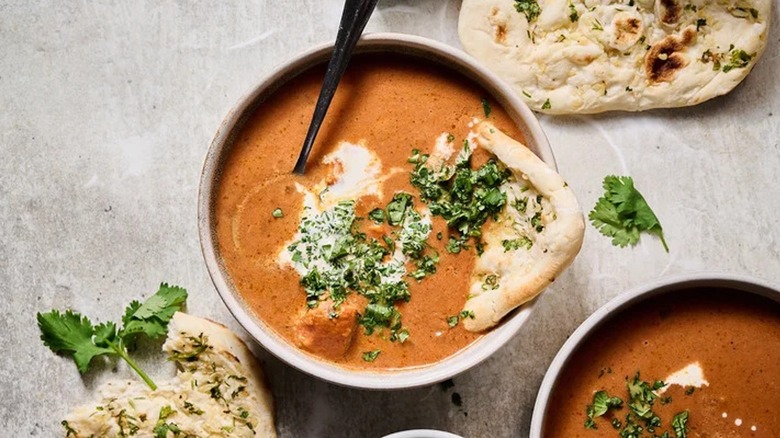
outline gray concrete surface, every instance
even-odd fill
[[[0,2],[0,313],[3,353],[0,357],[0,436],[60,436],[59,421],[70,408],[88,399],[91,391],[108,378],[132,376],[125,367],[103,366],[81,378],[71,360],[57,357],[41,345],[34,312],[71,306],[101,320],[118,318],[128,300],[153,292],[161,280],[183,285],[190,290],[189,310],[238,328],[212,287],[200,254],[196,226],[196,199],[199,174],[206,149],[223,116],[248,87],[294,53],[334,38],[341,6],[334,0],[227,2],[150,1],[5,1]],[[593,311],[625,289],[662,277],[701,270],[745,274],[780,284],[779,230],[780,112],[780,33],[773,27],[767,52],[748,79],[730,94],[691,109],[580,117],[541,117],[562,172],[588,210],[600,194],[602,177],[609,173],[632,175],[663,223],[672,252],[666,255],[657,239],[646,238],[634,249],[616,249],[589,225],[582,253],[570,269],[543,295],[525,330],[492,358],[454,379],[454,388],[431,387],[408,391],[381,393],[339,388],[295,371],[260,350],[276,398],[279,434],[283,437],[375,437],[406,428],[440,428],[471,437],[527,437],[533,403],[545,369],[566,337]],[[458,0],[383,0],[368,26],[368,31],[390,30],[426,36],[458,46],[456,31]],[[172,372],[153,355],[147,362],[159,376]],[[452,403],[456,392],[463,405]]]

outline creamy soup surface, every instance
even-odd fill
[[[411,367],[434,363],[466,347],[481,335],[465,331],[460,323],[452,326],[452,317],[459,314],[466,300],[475,253],[474,249],[451,255],[445,248],[449,234],[445,220],[433,215],[428,246],[440,256],[437,272],[419,281],[407,277],[411,299],[396,304],[408,337],[404,342],[390,341],[391,331],[381,328],[368,335],[355,322],[366,306],[365,297],[352,293],[342,308],[332,309],[327,299],[310,309],[299,272],[292,267],[285,249],[295,238],[309,193],[325,202],[344,193],[354,193],[357,227],[371,240],[394,233],[387,223],[377,224],[366,217],[376,208],[385,208],[398,191],[413,195],[415,208],[424,209],[410,180],[412,149],[431,155],[447,136],[459,149],[476,118],[485,119],[483,100],[488,94],[470,81],[441,66],[410,57],[383,54],[356,56],[341,82],[311,154],[305,176],[291,175],[320,89],[324,68],[314,68],[291,80],[258,107],[237,136],[237,140],[225,162],[215,206],[216,228],[220,254],[231,280],[249,307],[278,335],[314,355],[344,366],[380,369]],[[490,99],[490,120],[506,133],[522,141],[522,135],[505,111]],[[490,158],[486,152],[477,148],[472,155],[472,167],[480,166]],[[378,168],[382,170],[373,180],[361,177]],[[322,191],[323,183],[333,185]]]
[[[611,424],[614,419],[624,428],[629,411],[627,384],[639,371],[640,379],[652,383],[658,379],[668,384],[655,392],[658,396],[651,407],[661,421],[661,427],[656,427],[655,437],[667,431],[670,438],[677,437],[670,422],[678,413],[688,410],[687,437],[778,437],[780,428],[780,304],[751,294],[718,289],[683,291],[647,301],[624,312],[594,332],[572,357],[560,376],[550,400],[543,435],[548,438],[569,437],[573,438],[618,437],[620,431]],[[586,428],[586,407],[593,403],[594,393],[603,390],[624,400],[623,406],[595,419],[596,429]],[[654,436],[645,430],[641,437]]]

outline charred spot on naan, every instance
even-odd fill
[[[644,31],[644,26],[639,14],[624,11],[616,14],[613,20],[614,32],[612,40],[609,44],[614,48],[623,51],[630,49],[642,39]]]
[[[672,25],[678,22],[681,16],[682,9],[676,0],[661,0],[657,3],[659,10],[659,14],[658,15],[662,23],[666,25]]]
[[[496,43],[503,44],[506,40],[508,30],[507,27],[507,20],[506,18],[497,7],[493,7],[489,16],[488,19],[493,30],[493,39]]]
[[[645,70],[647,78],[650,82],[668,82],[675,78],[676,74],[686,66],[688,65],[688,58],[682,53],[696,38],[697,33],[691,26],[683,30],[681,36],[669,35],[652,46],[645,57]]]

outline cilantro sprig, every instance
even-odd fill
[[[54,352],[72,356],[80,373],[86,373],[95,357],[106,355],[112,355],[120,357],[134,370],[151,389],[155,390],[157,386],[149,377],[129,356],[127,347],[135,342],[137,336],[142,334],[151,339],[157,339],[165,336],[168,324],[174,313],[182,308],[187,298],[187,291],[183,288],[162,283],[158,291],[144,302],[132,301],[126,309],[122,318],[122,327],[118,328],[117,324],[111,321],[94,325],[88,317],[71,310],[61,312],[56,309],[46,313],[37,313],[37,322],[41,332],[41,341]]]
[[[603,185],[605,192],[589,214],[589,218],[595,228],[604,235],[612,238],[612,245],[623,247],[630,245],[636,245],[642,232],[658,235],[667,253],[669,249],[664,237],[662,227],[658,219],[640,192],[635,188],[631,177],[610,175],[604,178]]]

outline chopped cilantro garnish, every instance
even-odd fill
[[[395,226],[400,225],[405,216],[407,208],[411,202],[412,196],[406,193],[400,192],[395,194],[393,198],[386,208],[388,224]]]
[[[551,103],[549,98],[547,98],[545,102],[543,104],[541,108],[542,110],[546,110],[551,109]]]
[[[368,215],[368,217],[376,223],[379,224],[383,223],[385,219],[385,211],[380,208],[375,208],[375,209],[371,211]]]
[[[465,140],[463,148],[454,165],[444,165],[436,169],[426,165],[427,155],[420,156],[411,175],[411,183],[419,190],[421,200],[427,203],[432,214],[443,217],[450,228],[459,235],[450,237],[446,247],[448,252],[457,254],[463,249],[468,249],[467,242],[472,238],[478,251],[481,249],[481,227],[490,217],[496,217],[506,203],[506,195],[498,188],[512,175],[509,170],[501,167],[492,159],[476,170],[470,168],[470,146]]]
[[[485,277],[482,287],[483,290],[493,290],[498,289],[499,286],[498,279],[497,275],[493,274],[490,274]]]
[[[579,17],[579,15],[576,8],[574,4],[570,3],[569,2],[568,8],[569,6],[569,17],[571,22],[573,23],[578,21]]]
[[[624,176],[606,176],[603,182],[605,192],[588,215],[594,227],[604,235],[612,238],[612,244],[617,246],[624,247],[628,245],[634,245],[638,242],[640,232],[644,231],[656,235],[660,238],[665,250],[669,251],[668,246],[665,241],[662,228],[659,221],[639,191],[634,187],[632,178]]]
[[[502,244],[505,252],[512,251],[522,248],[531,249],[533,245],[533,243],[527,236],[523,236],[523,237],[515,239],[507,240],[509,239],[502,240]]]
[[[675,415],[672,421],[672,426],[674,430],[675,434],[677,438],[687,438],[687,434],[688,430],[687,425],[689,414],[690,413],[686,410]]]
[[[611,409],[620,409],[623,404],[623,400],[618,397],[610,397],[606,391],[597,391],[593,396],[593,404],[586,407],[586,415],[585,428],[597,429],[594,419],[604,415]]]
[[[301,276],[301,283],[307,295],[307,305],[314,308],[322,299],[329,298],[338,307],[352,290],[366,297],[369,302],[359,321],[369,335],[378,327],[386,327],[395,330],[401,329],[400,315],[395,309],[395,302],[410,300],[408,285],[403,279],[406,272],[404,260],[400,258],[383,259],[394,250],[394,241],[386,236],[382,237],[387,248],[375,239],[367,239],[365,234],[355,231],[354,226],[356,220],[353,201],[345,201],[322,213],[305,215],[299,226],[300,238],[288,247],[296,266],[304,272]],[[419,216],[413,209],[410,202],[411,196],[407,194],[396,194],[405,196],[403,209],[393,210],[406,217]]]
[[[516,198],[513,204],[513,207],[520,213],[525,213],[527,206],[528,202],[528,198]]]
[[[515,0],[515,8],[517,12],[522,13],[526,16],[528,23],[533,22],[541,13],[541,8],[536,0]]]
[[[722,67],[722,71],[725,73],[737,68],[744,68],[748,66],[755,54],[749,54],[741,49],[732,49],[730,52],[730,61]]]
[[[371,362],[375,361],[382,351],[378,349],[377,350],[367,351],[369,352],[364,352],[362,356],[362,359],[367,362]]]
[[[459,322],[460,318],[458,315],[453,315],[455,316],[451,316],[447,317],[447,322],[449,327],[451,328],[456,327]]]
[[[664,387],[665,383],[661,381],[656,381],[651,384],[640,379],[639,372],[631,379],[626,379],[626,386],[629,396],[626,404],[629,408],[629,412],[625,416],[625,422],[621,422],[614,414],[610,422],[614,429],[619,430],[618,435],[622,438],[640,438],[645,436],[660,438],[671,438],[668,431],[661,433],[660,429],[663,424],[661,419],[653,410],[653,406],[658,397],[654,391]],[[604,391],[597,391],[593,397],[593,404],[587,405],[586,412],[585,428],[597,429],[596,419],[606,414],[613,409],[622,409],[624,401],[617,397],[611,397]],[[677,438],[687,438],[687,430],[688,410],[677,414],[671,422],[671,426]],[[666,399],[661,399],[661,403],[667,403]]]
[[[462,310],[459,315],[461,319],[467,319],[465,318],[473,319],[475,318],[475,314],[473,310]]]
[[[487,98],[482,98],[481,102],[482,104],[483,111],[486,118],[490,116],[491,112],[491,107]]]

